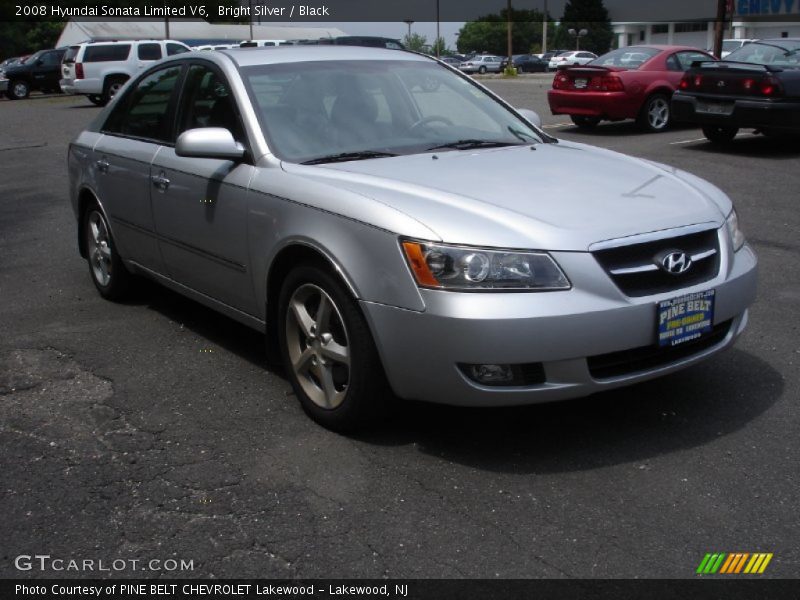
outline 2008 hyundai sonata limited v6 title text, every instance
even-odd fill
[[[348,47],[288,47],[183,54],[156,64],[131,81],[69,148],[70,197],[79,223],[79,245],[98,291],[108,299],[120,299],[141,273],[267,334],[268,348],[282,360],[301,405],[315,420],[332,429],[350,430],[372,419],[387,396],[473,406],[512,405],[575,397],[656,377],[693,364],[731,345],[744,328],[756,287],[756,258],[741,233],[730,199],[713,185],[676,169],[580,144],[557,140],[541,132],[535,112],[514,109],[459,71],[426,57],[402,51]]]

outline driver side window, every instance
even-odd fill
[[[229,130],[237,141],[244,143],[246,141],[240,118],[229,85],[222,75],[207,66],[194,64],[190,67],[185,82],[182,106],[177,135],[189,129],[209,127],[221,127]]]

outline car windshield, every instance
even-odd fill
[[[743,42],[739,41],[724,41],[722,45],[722,51],[728,52],[732,52],[741,47]]]
[[[725,61],[738,62],[784,67],[800,67],[800,41],[762,41],[750,43],[733,52],[725,58]]]
[[[303,62],[253,66],[242,69],[248,91],[272,150],[279,158],[293,162],[325,162],[323,158],[358,153],[360,158],[418,153],[440,149],[460,150],[470,148],[523,144],[544,141],[537,131],[468,79],[434,62],[399,60]]]
[[[637,69],[662,51],[654,48],[640,47],[625,47],[607,53],[595,59],[588,64],[592,66],[605,66],[618,67],[628,69]]]

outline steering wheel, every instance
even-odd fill
[[[448,126],[453,126],[453,122],[446,117],[438,115],[432,115],[420,119],[411,125],[409,129],[409,133],[413,134],[417,132],[420,127],[429,123],[435,122],[439,122],[444,124]]]

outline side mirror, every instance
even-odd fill
[[[224,159],[236,161],[242,159],[245,153],[245,147],[240,143],[235,141],[229,129],[214,127],[187,130],[178,137],[175,149],[176,155],[183,157]]]
[[[542,128],[542,122],[539,114],[532,110],[528,109],[517,109],[517,111],[521,116],[534,125],[538,128]]]
[[[44,64],[44,60],[40,58],[36,61],[35,65],[37,66],[41,66]]]

